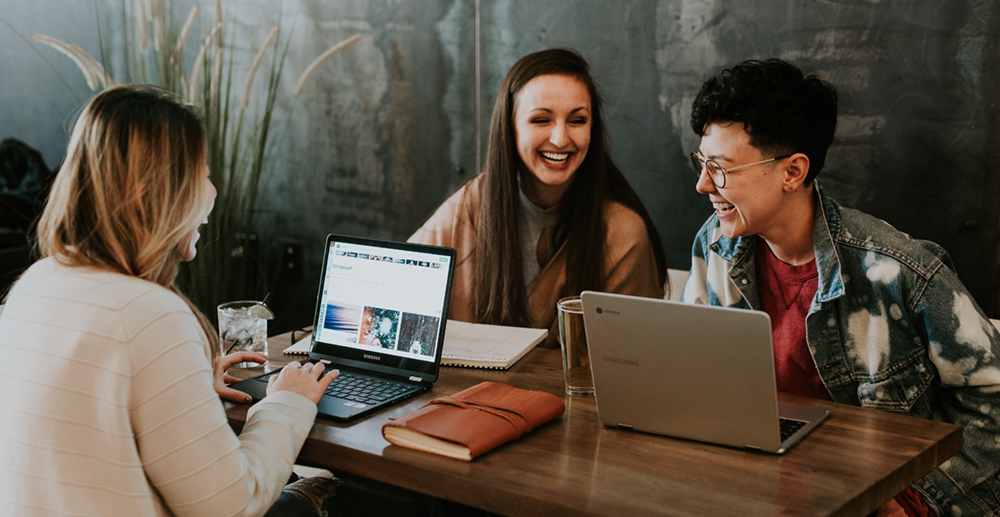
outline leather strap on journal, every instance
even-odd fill
[[[499,417],[509,422],[514,429],[518,432],[518,437],[522,436],[532,430],[524,416],[516,412],[509,409],[482,404],[474,402],[467,402],[456,399],[450,396],[446,396],[431,400],[427,405],[436,404],[444,404],[466,409],[472,409],[486,412]]]
[[[383,425],[383,436],[388,428],[402,428],[431,438],[467,447],[472,459],[505,443],[519,438],[541,425],[562,415],[566,409],[561,397],[548,393],[517,388],[501,383],[483,382],[453,395],[436,398],[414,412]]]

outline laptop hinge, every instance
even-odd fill
[[[618,427],[633,429],[633,426],[628,424],[618,423],[615,425]]]
[[[762,450],[761,447],[747,444],[744,444],[743,448],[757,450]]]
[[[414,376],[410,376],[409,379],[410,381],[417,382],[422,382],[422,378],[420,377]]]

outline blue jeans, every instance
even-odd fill
[[[338,479],[334,478],[312,477],[314,478],[302,478],[292,483],[286,485],[278,499],[266,513],[264,517],[332,517],[338,513],[335,509],[337,488],[342,484]]]
[[[339,473],[343,479],[313,478],[303,478],[286,486],[276,503],[266,512],[265,517],[303,517],[370,516],[394,515],[412,517],[498,517],[492,513],[462,505],[366,478]]]

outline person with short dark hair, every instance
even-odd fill
[[[509,71],[502,83],[493,110],[488,150],[482,172],[465,183],[410,237],[410,241],[456,248],[457,259],[449,317],[460,321],[550,329],[544,346],[557,347],[556,301],[587,289],[661,298],[666,280],[666,260],[660,238],[648,212],[610,156],[599,93],[586,61],[575,50],[556,48],[535,52],[520,59]]]
[[[690,155],[698,176],[697,191],[707,195],[716,210],[697,233],[693,246],[691,272],[682,295],[682,301],[767,311],[771,319],[778,387],[780,391],[959,424],[964,428],[963,450],[884,505],[878,515],[996,515],[1000,501],[1000,335],[961,283],[945,250],[933,242],[915,239],[874,217],[838,204],[816,184],[835,132],[838,96],[832,84],[779,59],[745,61],[705,81],[693,104],[691,127],[701,138],[699,151]]]

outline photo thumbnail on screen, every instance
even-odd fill
[[[365,306],[362,319],[359,344],[380,348],[395,349],[400,320],[400,312],[395,310]]]
[[[435,316],[403,313],[401,320],[397,351],[434,357],[440,323],[440,318]]]
[[[355,306],[343,306],[328,304],[324,315],[323,328],[333,331],[353,334],[357,335],[360,329],[360,325],[362,314],[362,308]]]

